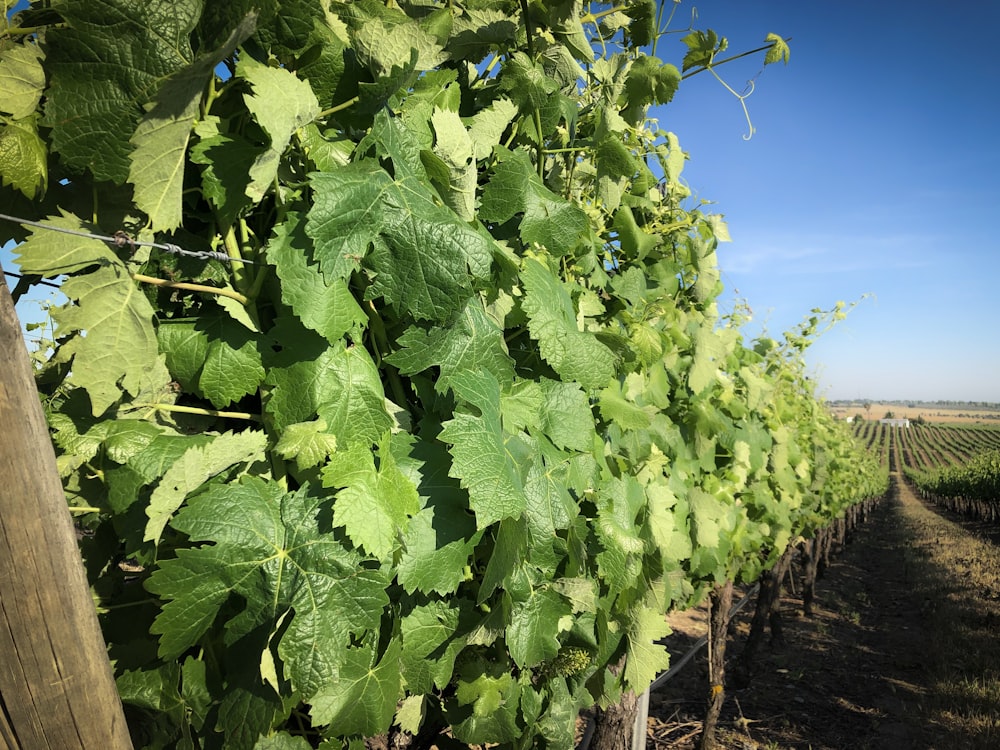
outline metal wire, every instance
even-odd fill
[[[0,219],[23,225],[59,232],[65,234],[102,241],[118,248],[145,246],[165,251],[174,254],[208,260],[213,259],[230,263],[236,262],[252,265],[258,265],[254,261],[230,256],[225,253],[214,251],[192,251],[184,249],[173,243],[145,241],[138,240],[131,237],[123,231],[119,231],[112,236],[102,235],[52,225],[0,213]]]

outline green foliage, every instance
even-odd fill
[[[995,503],[1000,494],[1000,451],[993,449],[977,453],[964,463],[952,465],[939,470],[920,473],[916,472],[909,473],[921,491],[938,498],[958,498]]]
[[[664,63],[641,49],[661,36],[662,9],[647,1],[594,11],[581,2],[270,2],[71,0],[25,10],[46,28],[0,39],[0,199],[48,225],[109,235],[119,231],[228,255],[232,264],[34,229],[18,250],[24,273],[59,279],[70,303],[55,312],[54,353],[37,373],[69,498],[88,507],[85,558],[139,746],[245,748],[359,747],[364,736],[449,730],[460,743],[569,748],[579,710],[643,688],[667,665],[665,611],[690,605],[723,580],[751,581],[799,535],[811,533],[856,501],[884,490],[884,476],[814,399],[800,356],[824,316],[818,313],[784,341],[743,342],[736,320],[719,320],[716,245],[729,238],[723,219],[688,205],[680,140],[647,118],[648,106],[670,102],[685,70],[706,65],[727,43],[710,30],[688,34],[682,59]],[[123,571],[123,558],[143,566],[137,581]],[[776,38],[765,62],[788,57]]]
[[[786,41],[781,37],[773,33],[768,33],[765,40],[772,45],[765,56],[765,65],[780,61],[787,65],[790,58],[790,49]]]

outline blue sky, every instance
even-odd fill
[[[756,75],[756,90],[747,102],[756,131],[750,141],[740,104],[707,73],[686,80],[671,105],[651,113],[663,129],[675,132],[691,158],[683,175],[698,197],[715,202],[710,209],[725,215],[734,241],[719,248],[726,292],[721,308],[731,311],[735,297],[747,300],[755,315],[746,332],[777,335],[799,322],[813,308],[863,299],[848,317],[811,347],[807,358],[818,379],[820,393],[829,398],[1000,401],[1000,341],[996,286],[1000,278],[1000,245],[992,228],[1000,213],[1000,59],[992,45],[1000,32],[1000,3],[983,0],[877,0],[707,0],[700,4],[683,0],[672,28],[686,28],[693,7],[698,9],[697,28],[712,28],[729,39],[731,53],[759,47],[768,31],[792,38],[790,65],[773,64],[760,75],[760,56],[724,67],[719,71],[737,91]],[[676,36],[667,36],[657,53],[679,64],[683,49]]]
[[[1000,248],[994,226],[1000,215],[1000,61],[993,43],[1000,31],[1000,3],[963,0],[950,1],[707,0],[698,5],[698,28],[712,28],[729,39],[732,53],[758,47],[769,31],[791,38],[791,63],[768,66],[747,102],[756,131],[750,141],[740,104],[707,73],[686,80],[672,103],[655,113],[663,129],[674,131],[691,158],[683,174],[693,190],[726,217],[734,242],[721,246],[719,256],[727,292],[722,308],[731,310],[733,297],[744,297],[755,313],[747,332],[777,335],[799,322],[810,309],[867,298],[810,349],[807,359],[826,398],[847,398],[1000,401],[1000,340],[997,284],[1000,279]],[[719,69],[737,91],[761,70],[759,58]],[[681,3],[673,27],[687,27],[692,3]],[[670,39],[660,50],[664,59],[675,60]]]

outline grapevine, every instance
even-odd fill
[[[810,536],[855,503],[885,491],[885,472],[815,398],[800,356],[825,316],[818,312],[783,341],[745,341],[737,319],[720,319],[717,244],[729,237],[723,219],[690,204],[680,139],[648,118],[650,107],[668,105],[683,77],[678,67],[643,52],[666,32],[664,10],[649,0],[604,7],[580,2],[405,2],[61,0],[35,1],[0,30],[0,204],[22,224],[1,223],[27,279],[59,280],[69,303],[55,311],[53,353],[37,372],[66,491],[84,534],[83,552],[134,737],[148,747],[361,747],[364,738],[393,733],[511,747],[571,748],[578,711],[643,691],[667,664],[665,612],[693,605],[726,581],[752,582],[799,536]],[[684,36],[683,70],[705,66],[725,45],[713,31]],[[785,41],[771,35],[765,63],[788,59]]]

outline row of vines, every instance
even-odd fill
[[[363,748],[379,735],[394,747],[573,747],[576,716],[595,704],[606,710],[643,691],[667,664],[665,612],[693,606],[724,586],[755,581],[800,537],[809,538],[887,487],[887,472],[815,398],[801,356],[818,328],[844,311],[816,312],[782,340],[744,338],[739,317],[720,317],[717,244],[729,238],[722,217],[704,212],[681,177],[687,157],[678,138],[653,121],[687,76],[716,72],[728,52],[724,36],[672,23],[675,2],[359,0],[35,0],[0,25],[0,206],[0,240],[16,239],[21,294],[40,283],[58,283],[68,303],[51,311],[55,329],[37,379],[134,743],[143,747],[255,749]],[[770,34],[759,54],[767,65],[789,59],[785,41]]]
[[[892,466],[890,458],[890,432],[891,428],[878,421],[859,421],[854,423],[854,434],[860,445],[868,452],[878,458],[880,464],[888,468]]]
[[[938,425],[917,425],[897,432],[904,476],[923,496],[951,510],[983,520],[994,522],[1000,520],[1000,429],[980,426]]]

